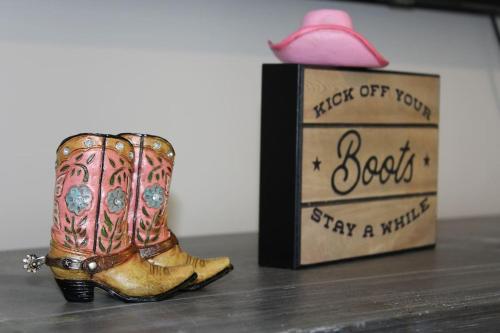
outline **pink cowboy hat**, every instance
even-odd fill
[[[283,62],[290,63],[354,67],[384,67],[389,63],[375,48],[369,41],[360,34],[354,30],[350,16],[346,12],[339,10],[323,9],[309,12],[304,18],[301,28],[287,37],[281,42],[274,44],[270,41],[267,42],[275,55]]]

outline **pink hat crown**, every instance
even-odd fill
[[[331,25],[342,26],[349,29],[353,29],[353,26],[351,18],[347,12],[339,10],[331,9],[322,9],[308,12],[305,16],[302,22],[302,27],[308,27],[322,25]]]
[[[354,30],[351,18],[348,13],[340,10],[330,9],[321,9],[308,12],[304,17],[301,27],[280,42],[276,44],[269,41],[268,44],[276,56],[285,63],[353,67],[384,67],[389,63],[364,36]]]

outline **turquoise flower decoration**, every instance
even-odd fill
[[[146,203],[148,207],[157,209],[160,208],[165,198],[165,192],[163,188],[157,184],[155,184],[145,189],[144,193],[143,194],[143,198]]]
[[[109,192],[106,199],[107,205],[111,213],[117,213],[121,211],[125,206],[126,202],[126,193],[122,190],[123,189],[119,187]]]
[[[83,211],[89,208],[91,204],[92,200],[92,194],[90,189],[85,185],[81,185],[79,186],[72,186],[68,191],[65,197],[66,204],[69,211],[77,215],[79,215]]]

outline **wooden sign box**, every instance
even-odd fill
[[[314,264],[434,245],[436,240],[438,138],[439,104],[439,76],[397,72],[326,68],[289,64],[267,64],[263,66],[262,99],[259,240],[259,264],[265,266],[293,268]]]

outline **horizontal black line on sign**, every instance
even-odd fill
[[[435,124],[420,124],[398,123],[304,123],[301,125],[305,128],[430,128],[437,129],[439,125]]]
[[[380,196],[363,197],[357,198],[352,198],[332,200],[325,201],[305,202],[300,205],[304,208],[316,206],[321,206],[340,205],[345,204],[366,202],[375,201],[379,201],[401,199],[428,196],[433,196],[437,195],[437,192],[424,192],[414,193],[400,194]]]

